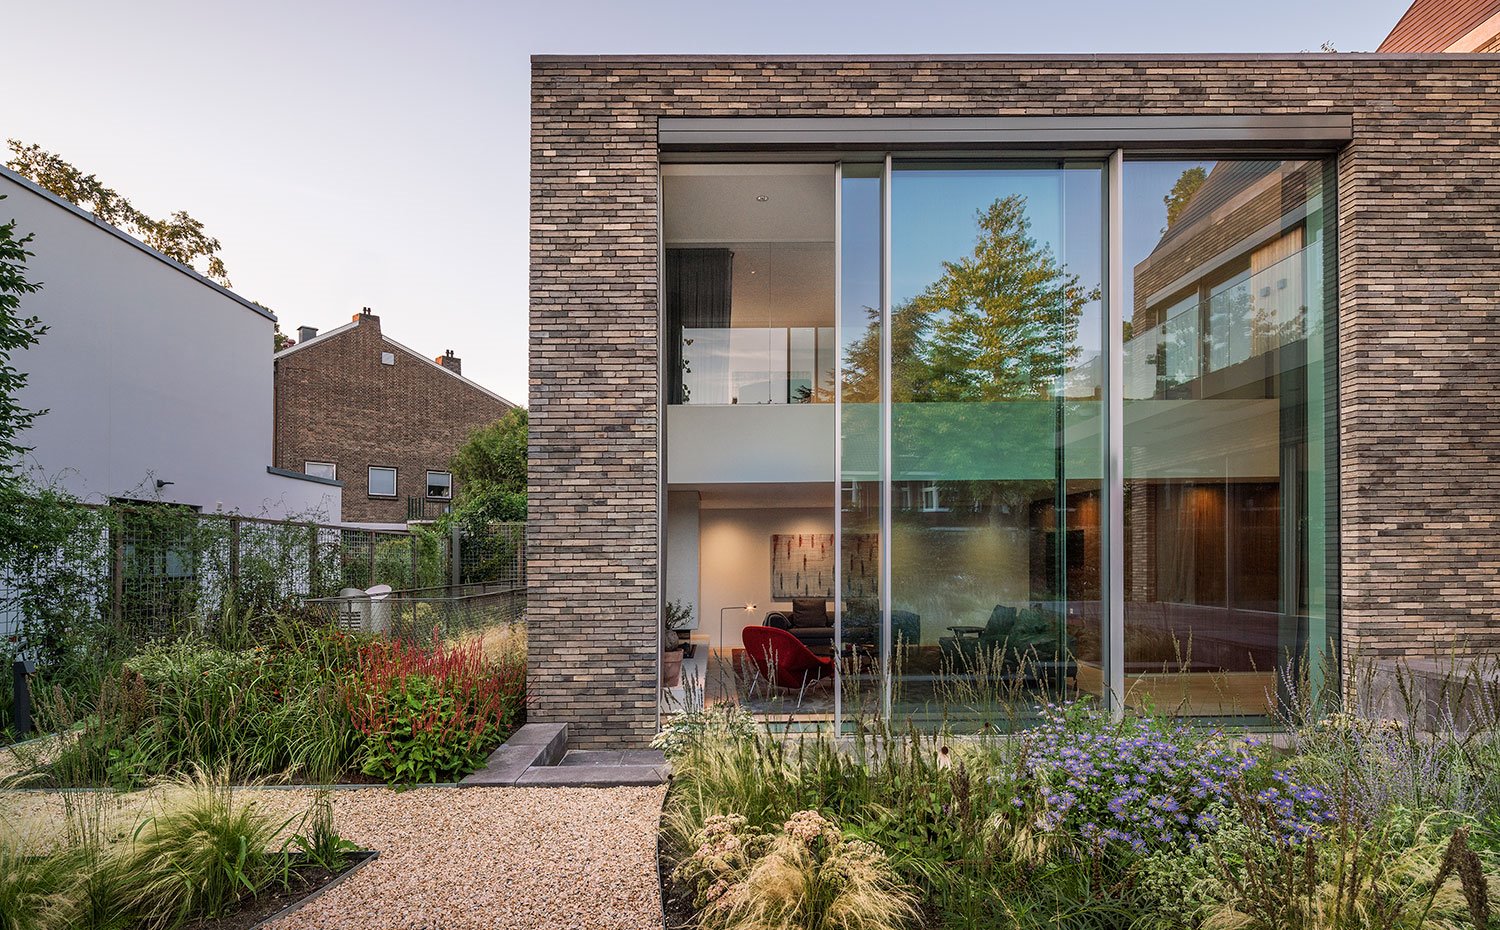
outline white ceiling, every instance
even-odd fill
[[[667,245],[712,244],[762,242],[833,242],[835,225],[835,173],[832,165],[759,164],[753,165],[666,165],[662,167],[664,235]]]
[[[833,243],[800,243],[728,243],[727,247],[733,252],[732,277],[731,325],[737,327],[801,327],[834,325],[835,271]]]

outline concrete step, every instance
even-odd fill
[[[518,729],[507,742],[492,753],[483,768],[466,777],[459,783],[461,787],[547,786],[556,787],[599,787],[661,784],[667,780],[671,770],[662,752],[655,750],[567,750],[567,725],[530,723]]]
[[[648,786],[662,784],[667,780],[668,770],[666,766],[641,765],[584,765],[539,766],[530,768],[515,782],[515,786],[550,787],[593,787]]]

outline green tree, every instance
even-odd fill
[[[923,291],[892,309],[892,391],[895,402],[952,401],[989,401],[1052,397],[1068,363],[1078,355],[1077,334],[1084,306],[1099,298],[1099,288],[1087,288],[1055,258],[1051,248],[1033,238],[1024,196],[1014,195],[998,199],[976,213],[977,236],[970,254],[943,263],[943,274]],[[868,402],[878,397],[879,353],[878,314],[871,310],[871,324],[846,355],[845,397]]]
[[[525,409],[515,408],[490,424],[475,430],[455,454],[450,465],[452,472],[467,487],[484,487],[507,491],[525,491],[527,475],[528,416]]]
[[[7,167],[61,198],[88,209],[104,222],[120,227],[168,257],[201,271],[207,277],[226,287],[231,286],[225,266],[219,255],[221,243],[206,233],[202,223],[183,211],[175,211],[165,219],[156,219],[139,210],[115,190],[105,185],[93,174],[85,174],[67,161],[35,144],[28,145],[10,138],[8,144],[12,154]]]
[[[1167,222],[1168,228],[1175,223],[1183,211],[1197,194],[1208,177],[1205,169],[1200,166],[1194,166],[1183,171],[1169,192],[1163,199],[1167,212]]]
[[[528,415],[526,409],[516,408],[490,424],[475,430],[451,459],[450,468],[460,486],[458,505],[455,509],[455,518],[475,523],[524,521],[526,517],[527,448],[528,444]]]
[[[21,481],[17,474],[18,458],[30,449],[18,443],[19,436],[44,410],[26,410],[18,403],[18,394],[28,381],[28,375],[18,370],[11,362],[13,353],[36,344],[47,329],[37,317],[22,315],[21,302],[23,296],[40,291],[41,285],[27,280],[25,262],[32,253],[25,248],[34,238],[29,234],[18,236],[13,220],[0,225],[0,493],[4,499],[0,506],[9,511],[10,496],[18,492]]]

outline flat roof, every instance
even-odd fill
[[[540,64],[571,63],[678,63],[701,62],[726,63],[801,62],[817,63],[956,62],[1054,62],[1060,64],[1100,62],[1175,61],[1198,62],[1225,61],[1311,61],[1324,62],[1480,60],[1495,63],[1498,57],[1493,53],[1285,52],[1251,53],[1234,52],[1228,53],[1070,53],[982,54],[911,53],[887,54],[852,53],[848,54],[680,54],[533,54],[530,61]]]

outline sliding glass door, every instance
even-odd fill
[[[892,710],[896,718],[928,724],[1005,726],[1032,709],[1039,695],[1058,695],[1077,684],[1080,652],[1098,653],[1101,347],[1104,222],[1103,164],[1098,162],[894,162],[890,214],[890,390]]]
[[[705,616],[750,601],[716,647],[733,659],[740,630],[786,602],[832,597],[832,643],[813,642],[840,670],[831,710],[838,721],[874,716],[901,724],[967,730],[1023,725],[1040,701],[1079,697],[1216,719],[1255,720],[1278,712],[1300,687],[1316,688],[1337,636],[1336,335],[1332,165],[1324,159],[1136,159],[1119,152],[1114,158],[976,159],[873,157],[831,165],[675,166],[669,174],[666,255],[671,489],[696,507],[702,531],[682,547],[705,565],[698,595]],[[779,562],[756,555],[777,542],[814,551],[832,581],[793,591],[776,583]],[[734,524],[746,544],[727,556],[715,549],[719,526]],[[830,476],[839,488],[829,536],[824,506]],[[816,695],[809,706],[825,719],[830,706]],[[817,449],[833,442],[832,470]]]

